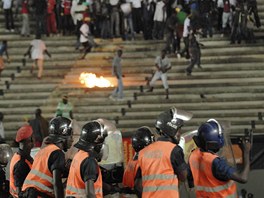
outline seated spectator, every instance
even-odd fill
[[[73,108],[72,104],[69,102],[68,101],[68,95],[67,97],[66,95],[62,97],[62,101],[59,102],[57,108],[56,112],[56,116],[60,116],[68,118],[73,119],[73,111],[72,113]]]
[[[49,124],[47,120],[41,115],[42,113],[41,109],[37,108],[35,112],[35,118],[29,121],[29,123],[33,130],[33,136],[35,140],[35,147],[41,147],[43,140],[47,135],[48,137],[48,124]]]

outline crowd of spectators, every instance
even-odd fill
[[[222,36],[231,34],[232,42],[253,36],[251,31],[246,27],[253,26],[259,27],[261,26],[258,14],[256,0],[158,0],[60,0],[2,0],[3,4],[2,7],[4,11],[6,31],[14,32],[15,28],[23,36],[30,36],[29,18],[34,18],[35,24],[35,30],[34,34],[44,34],[48,36],[60,34],[65,35],[76,34],[79,42],[80,32],[80,28],[86,16],[90,18],[89,23],[90,34],[95,37],[108,38],[122,37],[124,39],[131,40],[135,40],[135,33],[143,33],[144,39],[163,39],[165,35],[170,38],[174,37],[178,40],[174,42],[175,49],[179,48],[180,39],[187,36],[183,35],[184,25],[187,16],[190,20],[190,27],[194,30],[201,30],[203,37],[212,37],[215,32],[220,32]],[[14,20],[21,20],[21,23],[15,23],[16,24],[21,24],[21,27],[15,27]],[[22,19],[17,18],[19,12]],[[15,10],[15,17],[13,17],[13,10]],[[81,43],[77,43],[77,49]]]

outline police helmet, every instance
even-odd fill
[[[0,144],[0,165],[2,166],[6,166],[11,159],[13,155],[13,152],[11,147],[9,146],[11,145],[5,144]]]
[[[73,135],[72,122],[70,119],[63,117],[59,116],[54,118],[49,122],[49,135],[45,141],[47,143],[58,143],[62,141],[64,142],[67,138]]]
[[[177,109],[174,107],[173,107],[166,111],[165,111],[159,115],[156,121],[155,126],[159,135],[162,135],[167,136],[173,138],[175,138],[175,136],[179,129],[184,125],[184,121],[189,121],[192,117],[193,116],[192,113],[184,111],[184,110]]]
[[[134,135],[133,133],[132,140],[132,146],[136,152],[138,152],[150,144],[155,141],[154,138],[154,136],[150,128],[145,126],[138,128]]]
[[[108,134],[107,135],[107,130],[105,130],[105,126],[103,124],[96,120],[92,121],[91,121],[85,124],[82,128],[80,137],[78,141],[74,146],[79,149],[81,150],[88,151],[86,152],[93,150],[98,153],[101,151],[104,141]]]
[[[197,134],[198,135],[193,137],[193,138],[197,146],[207,151],[209,150],[212,151],[216,152],[224,146],[224,139],[223,130],[220,124],[214,119],[209,119],[207,122],[202,124],[199,128]]]

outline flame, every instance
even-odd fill
[[[96,87],[94,86],[99,87],[113,87],[113,86],[110,81],[101,76],[99,78],[93,73],[82,72],[80,75],[79,79],[81,83],[81,84],[85,84],[86,87],[91,88]]]

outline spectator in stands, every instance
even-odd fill
[[[242,40],[246,38],[246,26],[247,14],[244,8],[244,4],[241,2],[240,2],[235,9],[235,11],[232,28],[231,33],[231,42],[229,43],[233,44],[237,41],[238,44],[240,44]]]
[[[22,5],[21,13],[22,15],[22,22],[21,35],[22,37],[25,36],[29,37],[30,35],[29,17],[29,4],[28,6],[29,0],[23,0]]]
[[[177,24],[178,20],[177,22],[177,16],[175,10],[172,14],[167,20],[165,28],[166,42],[166,44],[164,49],[169,55],[172,51],[172,48],[171,48],[174,43],[178,41],[175,41],[176,37],[175,38]]]
[[[110,5],[108,4],[104,1],[103,3],[102,1],[101,8],[101,38],[105,39],[110,37]]]
[[[202,17],[203,25],[203,37],[207,38],[207,34],[208,32],[210,37],[214,36],[213,35],[212,24],[212,14],[214,3],[212,0],[198,0],[199,4],[199,6],[200,10],[199,10]]]
[[[43,69],[44,59],[44,53],[48,55],[51,59],[51,55],[48,51],[44,42],[44,41],[41,40],[41,34],[37,34],[34,40],[32,40],[29,47],[27,52],[24,55],[24,57],[28,55],[33,61],[32,67],[30,71],[32,74],[36,64],[38,67],[38,73],[37,78],[40,79],[42,78]]]
[[[223,0],[217,0],[217,30],[220,32],[222,29],[222,21],[223,17],[224,5]]]
[[[167,80],[167,71],[171,69],[171,63],[167,56],[166,57],[166,52],[167,51],[163,50],[161,51],[161,55],[156,57],[155,62],[156,71],[155,72],[150,82],[149,83],[150,88],[146,91],[148,92],[152,92],[154,88],[154,83],[159,79],[161,79],[165,90],[166,95],[166,99],[169,99],[169,88]]]
[[[193,32],[190,32],[189,39],[189,52],[191,60],[189,65],[186,69],[186,73],[189,77],[191,75],[193,67],[196,65],[201,69],[202,69],[201,65],[200,64],[201,52],[200,47],[200,43],[197,41],[196,36]]]
[[[247,0],[247,9],[250,16],[252,12],[254,14],[254,18],[256,25],[257,28],[261,27],[261,24],[260,19],[258,14],[257,1],[255,0]]]
[[[166,0],[158,0],[156,4],[156,6],[154,16],[154,21],[153,34],[153,38],[156,39],[160,40],[163,39],[164,35],[164,27],[166,20],[167,16],[166,11],[166,4],[163,2]]]
[[[56,116],[61,116],[66,118],[73,119],[73,107],[72,103],[68,101],[68,97],[69,96],[65,95],[62,97],[62,101],[59,102],[57,106],[56,112]]]
[[[227,35],[227,24],[229,24],[229,27],[232,27],[232,18],[231,9],[231,5],[229,0],[223,0],[223,4],[224,8],[223,7],[222,23],[222,36],[221,34],[222,38],[226,33]]]
[[[13,5],[12,0],[2,0],[3,2],[3,7],[5,20],[5,24],[6,32],[12,32],[16,31],[14,29],[14,25],[13,14],[12,7]]]
[[[47,21],[47,36],[50,36],[51,32],[53,34],[55,34],[57,33],[57,29],[56,20],[55,11],[56,1],[54,0],[47,0],[47,19],[46,17]]]
[[[124,36],[125,40],[129,40],[130,39],[134,40],[135,39],[133,23],[132,13],[131,10],[132,12],[131,4],[129,3],[123,3],[125,4],[121,4],[122,15],[123,17],[122,16],[124,27]]]
[[[143,12],[143,35],[145,40],[151,40],[152,38],[153,20],[154,15],[155,11],[155,3],[153,1],[149,0],[145,0],[144,2],[143,0],[143,8],[142,6]]]
[[[4,115],[1,111],[0,114],[0,143],[4,143],[5,141],[5,134],[4,127],[3,123]]]
[[[62,33],[63,27],[63,17],[62,15],[63,11],[64,7],[63,9],[63,4],[64,0],[56,0],[55,11],[56,19],[57,31],[60,35]]]
[[[4,69],[5,65],[4,63],[3,54],[5,53],[7,58],[8,64],[10,61],[8,51],[8,47],[7,40],[3,40],[0,44],[0,81],[1,79],[1,74]]]
[[[112,64],[112,74],[117,78],[118,84],[116,88],[113,91],[109,98],[111,99],[118,100],[123,100],[123,85],[122,76],[123,78],[122,72],[122,68],[121,64],[123,51],[120,49],[118,50],[117,51],[116,56],[114,58]]]
[[[35,13],[36,29],[36,35],[46,34],[46,22],[47,6],[47,1],[39,0],[35,0],[33,1],[33,5],[35,8]]]
[[[142,11],[141,4],[142,0],[130,0],[130,1],[132,4],[132,15],[134,27],[134,29],[136,33],[140,33],[140,30],[141,32],[143,28],[142,27]]]
[[[110,31],[111,37],[120,37],[120,17],[119,8],[120,0],[109,0],[111,8],[110,17],[110,23],[111,21],[110,25],[111,27],[110,26]]]
[[[29,123],[33,130],[33,135],[35,142],[35,147],[41,147],[43,139],[47,136],[48,136],[48,121],[41,115],[42,111],[39,108],[35,110],[35,118],[29,121]]]
[[[77,41],[76,44],[75,49],[78,50],[81,44],[80,41],[80,27],[82,26],[83,20],[83,14],[86,9],[86,5],[84,4],[84,0],[73,0],[72,2],[71,13],[72,19],[73,17],[73,22],[75,26],[75,32],[77,37]]]
[[[67,35],[67,34],[69,35],[71,33],[72,29],[72,22],[71,15],[70,10],[71,12],[71,7],[72,1],[70,0],[64,0],[63,3],[62,11],[61,13],[63,21],[62,27],[63,31],[63,35]]]

